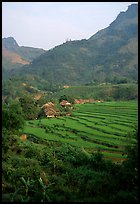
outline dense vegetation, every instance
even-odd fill
[[[26,140],[21,140],[20,135],[25,132],[24,123],[24,114],[22,114],[22,109],[19,102],[11,102],[7,105],[3,103],[2,115],[3,113],[2,129],[3,127],[2,136],[2,161],[3,159],[2,168],[2,189],[3,193],[2,200],[12,202],[32,202],[36,201],[41,202],[69,202],[67,201],[76,202],[129,202],[138,201],[138,160],[137,143],[126,143],[126,151],[127,159],[122,164],[114,163],[110,160],[104,159],[102,152],[98,149],[95,151],[89,151],[85,147],[79,146],[73,146],[72,144],[60,141],[51,141],[47,140],[42,137],[35,137],[35,135],[29,134]],[[137,130],[128,135],[136,141],[137,141]],[[54,127],[47,126],[47,134],[49,137],[50,131],[54,131]],[[59,132],[57,129],[58,135],[59,137]],[[81,107],[85,108],[82,104]]]
[[[130,100],[137,99],[138,95],[138,88],[137,84],[133,83],[128,83],[126,84],[100,84],[94,85],[72,86],[66,89],[62,89],[55,93],[54,92],[54,97],[60,97],[61,95],[65,95],[74,98],[78,98],[87,99],[92,98],[98,100],[112,101],[115,100]]]
[[[138,202],[138,129],[137,125],[138,115],[138,87],[137,83],[138,73],[137,60],[138,56],[137,47],[137,12],[137,4],[129,6],[127,12],[121,12],[115,21],[111,23],[109,27],[100,31],[87,40],[69,41],[46,52],[38,49],[26,47],[20,47],[13,38],[3,39],[3,47],[11,52],[15,52],[25,60],[29,60],[32,63],[23,67],[19,64],[13,65],[9,59],[3,59],[2,104],[2,201],[7,202]],[[51,118],[46,118],[42,106],[48,102],[54,102],[59,117]],[[80,104],[75,104],[75,99],[92,99],[92,103]],[[64,100],[70,101],[73,107],[63,107],[59,104]],[[35,60],[31,61],[35,56]],[[100,99],[100,103],[96,102]]]
[[[64,95],[69,99],[67,100],[73,103],[73,99],[87,99],[92,98],[96,100],[103,100],[107,101],[118,100],[130,100],[137,99],[138,97],[138,85],[137,83],[133,83],[111,84],[89,84],[78,86],[71,86],[68,88],[64,88],[62,85],[58,84],[49,83],[48,81],[41,79],[38,77],[29,76],[31,77],[19,77],[21,78],[14,77],[8,80],[3,80],[2,83],[2,92],[3,100],[9,100],[9,98],[15,99],[17,98],[24,97],[27,95],[29,97],[33,97],[33,98],[40,94],[41,98],[36,101],[39,103],[41,103],[41,105],[47,101],[57,101]]]

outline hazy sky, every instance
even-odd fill
[[[14,37],[17,42],[20,46],[27,46],[46,49],[47,50],[65,42],[67,38],[68,39],[75,40],[87,39],[89,38],[98,31],[109,26],[109,24],[115,20],[118,14],[122,11],[126,11],[129,5],[136,2],[2,2],[2,37]]]

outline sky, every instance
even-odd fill
[[[134,3],[139,3],[137,2],[2,2],[2,38],[7,37],[13,37],[17,42],[19,46],[26,46],[40,48],[47,50],[51,49],[63,43],[67,40],[75,40],[88,39],[97,32],[102,29],[107,27],[115,20],[119,13],[128,9],[128,6]]]

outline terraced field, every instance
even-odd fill
[[[137,126],[138,116],[138,106],[137,101],[129,101],[127,102],[105,102],[101,103],[97,102],[95,103],[79,104],[75,105],[72,116],[68,116],[55,118],[46,118],[32,121],[28,121],[25,129],[25,133],[27,134],[29,139],[32,138],[37,139],[39,138],[53,141],[57,141],[66,143],[83,148],[90,152],[94,151],[99,150],[103,153],[104,157],[112,159],[115,161],[120,161],[125,159],[126,155],[123,154],[125,146],[128,142],[135,143],[135,139],[129,137],[129,133],[134,131],[135,127]]]

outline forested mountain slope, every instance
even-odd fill
[[[13,75],[28,75],[37,76],[48,81],[52,83],[57,83],[70,85],[74,85],[97,82],[98,83],[110,82],[113,83],[123,83],[128,82],[137,81],[138,75],[138,9],[138,4],[133,4],[128,7],[127,12],[121,12],[116,19],[106,28],[98,32],[87,40],[86,39],[66,42],[44,53],[38,57],[33,60],[31,64],[25,65],[17,71],[17,70],[12,72]]]

